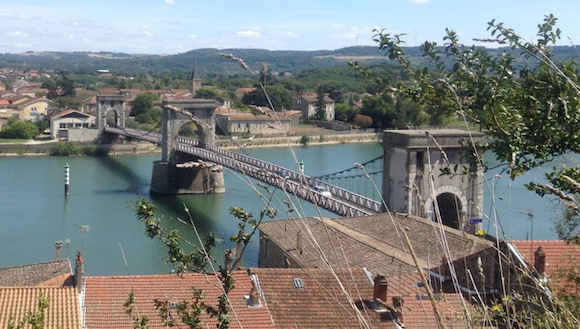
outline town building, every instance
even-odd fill
[[[296,95],[294,101],[294,109],[302,111],[302,118],[310,118],[315,116],[317,109],[317,103],[319,98],[318,94],[314,93],[306,92],[301,92]],[[325,94],[324,99],[326,105],[325,112],[325,116],[327,121],[332,121],[335,117],[335,104],[334,100]]]
[[[50,134],[52,139],[56,139],[79,142],[91,142],[96,140],[98,132],[96,128],[96,116],[80,112],[72,109],[69,109],[50,116]]]

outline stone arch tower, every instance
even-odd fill
[[[452,129],[442,130],[401,130],[385,131],[383,137],[384,160],[383,179],[383,195],[388,211],[401,212],[441,221],[448,226],[456,228],[464,228],[469,219],[481,218],[481,210],[483,206],[483,181],[484,177],[482,168],[468,159],[464,154],[469,149],[461,146],[461,142],[467,141],[472,137],[474,142],[483,141],[484,134],[478,132],[472,133],[465,131]],[[442,175],[442,169],[449,168],[453,173],[456,166],[458,174]]]
[[[126,116],[125,109],[125,95],[117,94],[113,94],[109,95],[97,95],[96,99],[97,103],[97,126],[100,133],[106,127],[107,123],[107,114],[112,110],[115,114],[115,123],[116,127],[123,128],[125,127],[125,120]]]

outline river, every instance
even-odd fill
[[[202,233],[215,232],[224,242],[218,249],[218,255],[225,248],[232,248],[229,237],[237,232],[237,220],[228,213],[231,206],[240,206],[257,217],[270,193],[238,173],[225,170],[226,194],[215,195],[149,196],[149,186],[153,161],[159,160],[160,154],[99,157],[12,157],[0,158],[0,199],[2,203],[0,238],[0,267],[49,261],[55,258],[54,241],[63,241],[62,256],[72,258],[78,250],[83,250],[86,275],[108,275],[168,273],[171,266],[162,261],[167,249],[160,243],[145,236],[143,224],[138,221],[130,205],[141,197],[155,204],[165,226],[180,229],[187,239],[194,240],[193,233],[174,218],[188,219],[183,209],[185,204],[190,210],[195,224]],[[490,184],[485,187],[485,211],[493,219],[490,201],[494,185],[499,217],[506,232],[512,239],[524,239],[531,236],[534,224],[533,239],[554,239],[558,237],[550,229],[553,225],[549,218],[557,218],[561,212],[559,206],[526,190],[523,186],[525,179],[542,180],[541,173],[537,170],[511,183],[507,177],[494,178],[494,173],[488,174]],[[297,169],[298,165],[295,159],[304,161],[306,175],[317,176],[337,172],[372,159],[382,154],[382,147],[376,143],[298,147],[294,149],[295,158],[288,148],[268,148],[243,150],[248,154],[270,162]],[[318,210],[308,202],[288,198],[284,193],[275,190],[272,203],[278,210],[278,218],[318,215]],[[372,187],[363,192],[359,191],[361,181],[344,179],[336,184],[376,198],[378,194]],[[245,256],[245,266],[255,266],[257,262],[257,243],[253,243]],[[64,167],[67,162],[71,169],[70,196],[64,197]],[[367,169],[367,173],[374,171],[381,165],[379,160]],[[494,226],[485,222],[483,228],[495,234]],[[372,175],[380,191],[381,176]],[[291,201],[295,204],[291,212],[283,201]],[[331,217],[336,216],[322,209],[322,216]],[[534,214],[532,221],[527,213]]]

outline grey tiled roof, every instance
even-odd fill
[[[388,213],[373,216],[327,219],[323,222],[315,218],[281,220],[261,223],[259,228],[264,235],[281,249],[301,267],[325,267],[319,249],[323,252],[331,266],[335,268],[344,267],[365,267],[374,274],[379,274],[390,277],[417,270],[403,236],[402,229],[407,233],[422,268],[433,268],[440,264],[443,253],[441,235],[443,231],[453,259],[464,257],[491,246],[490,242],[448,227],[441,228],[435,223],[425,219],[404,214],[394,214],[392,220]],[[297,249],[297,235],[300,230],[303,243],[302,254]]]
[[[70,263],[68,259],[63,259],[63,260],[9,267],[5,268],[0,268],[0,286],[35,286],[61,276],[73,273],[72,272]]]

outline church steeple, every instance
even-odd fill
[[[195,61],[190,79],[191,85],[191,91],[192,95],[195,95],[196,90],[197,90],[201,88],[201,79],[198,72],[197,68],[197,64]]]

